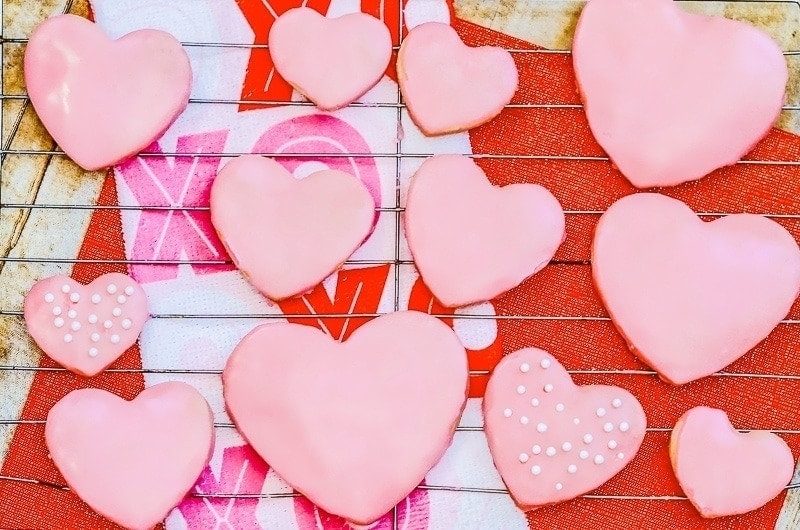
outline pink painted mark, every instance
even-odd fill
[[[320,509],[303,496],[295,497],[294,506],[298,528],[305,530],[351,530],[355,528],[349,524],[342,518],[328,513]],[[427,530],[429,526],[430,504],[427,490],[416,489],[405,499],[397,505],[397,528],[404,530]],[[389,530],[393,528],[393,513],[389,512],[379,520],[366,527],[359,527],[363,530]]]
[[[222,158],[218,156],[180,156],[176,157],[158,156],[136,157],[116,167],[117,171],[135,196],[136,203],[145,206],[160,206],[183,207],[208,206],[210,187]],[[229,259],[211,224],[208,211],[145,210],[141,214],[130,256],[132,260],[173,261],[177,260],[212,261]],[[228,135],[228,130],[215,131],[179,137],[176,152],[187,155],[222,152]],[[133,264],[129,273],[140,283],[177,278],[178,265]],[[234,269],[232,265],[197,265],[191,265],[196,274],[204,274]],[[146,152],[163,153],[161,146],[157,142],[148,148]]]
[[[268,466],[248,445],[227,447],[223,452],[221,472],[218,479],[209,466],[205,468],[194,488],[194,493],[205,494],[214,493],[255,494],[260,493],[268,472]],[[256,510],[259,498],[209,498],[187,497],[177,508],[186,521],[188,528],[200,528],[212,530],[232,530],[257,529],[261,528],[257,519]]]

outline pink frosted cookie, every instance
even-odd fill
[[[514,184],[499,188],[491,185],[483,171],[470,158],[459,155],[439,155],[425,161],[413,177],[408,194],[405,216],[405,226],[410,249],[423,280],[440,302],[449,308],[491,299],[516,286],[548,264],[565,236],[565,216],[557,199],[542,186],[531,184]]]
[[[598,142],[633,185],[640,188],[674,185],[700,178],[714,170],[737,162],[769,131],[781,111],[788,74],[786,62],[778,45],[766,34],[742,22],[688,13],[672,0],[593,0],[586,4],[578,22],[573,44],[574,67],[590,126]]]
[[[467,130],[489,121],[501,112],[511,100],[518,86],[518,72],[510,53],[497,47],[470,48],[463,43],[454,29],[446,24],[432,22],[419,25],[412,29],[403,41],[397,60],[398,80],[403,97],[413,121],[427,135],[438,135]]]
[[[132,32],[115,41],[108,38],[98,26],[84,18],[72,15],[61,15],[49,19],[36,28],[27,45],[24,62],[25,81],[32,104],[45,127],[65,153],[84,169],[93,170],[112,165],[138,153],[159,137],[186,107],[191,89],[192,75],[189,59],[178,41],[166,32],[148,29]]]
[[[646,417],[637,399],[624,389],[611,386],[576,386],[567,372],[553,356],[540,349],[526,348],[505,356],[494,370],[488,384],[484,402],[485,430],[494,462],[516,503],[525,511],[575,498],[598,487],[616,474],[631,461],[638,451],[645,435]]]
[[[45,437],[50,456],[72,490],[91,507],[105,517],[126,528],[147,530],[161,521],[188,493],[210,458],[214,437],[212,413],[203,397],[189,385],[178,382],[166,382],[146,389],[132,401],[126,401],[111,393],[98,389],[84,389],[73,391],[54,405],[47,417]]]
[[[236,265],[253,285],[270,299],[279,300],[306,292],[337,270],[362,243],[371,231],[375,206],[372,196],[358,178],[338,170],[319,171],[299,180],[275,161],[257,156],[242,156],[225,165],[213,183],[210,202],[212,223]]]
[[[794,458],[788,445],[778,436],[768,431],[736,432],[724,411],[707,407],[697,407],[685,413],[675,425],[670,442],[670,456],[676,476],[684,492],[703,517],[709,518],[740,514],[759,508],[781,493],[792,479],[794,468]]]
[[[130,276],[118,273],[111,273],[101,276],[88,285],[83,285],[66,276],[60,275],[41,280],[32,287],[25,299],[24,306],[24,316],[28,332],[43,351],[54,360],[72,372],[89,377],[97,374],[109,366],[136,341],[149,314],[146,293]]]
[[[275,21],[269,33],[269,49],[276,69],[283,78],[323,110],[335,110],[345,106],[362,96],[381,79],[389,63],[392,51],[391,35],[385,24],[376,18],[360,12],[329,19],[310,8],[301,7],[288,10]]]
[[[642,193],[625,197],[613,204],[601,218],[596,228],[592,251],[592,269],[594,281],[611,318],[627,341],[631,350],[670,383],[681,384],[709,375],[723,368],[744,354],[767,336],[788,313],[800,289],[800,249],[791,235],[777,223],[762,216],[746,214],[730,215],[711,222],[703,222],[683,202],[657,194]]]
[[[363,325],[343,344],[335,341],[318,329],[304,325],[279,323],[262,325],[251,332],[236,346],[223,372],[224,397],[229,412],[243,436],[282,478],[327,512],[343,517],[355,524],[366,525],[376,521],[412,491],[444,453],[451,440],[465,402],[468,373],[466,353],[453,331],[439,320],[424,313],[409,311],[386,314]]]

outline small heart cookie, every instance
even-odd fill
[[[72,372],[89,377],[94,376],[109,366],[136,341],[149,314],[146,293],[130,276],[118,273],[110,273],[99,277],[87,285],[83,285],[66,276],[60,275],[41,280],[32,287],[25,299],[24,306],[24,319],[29,333],[40,348],[55,361]]]
[[[675,425],[670,442],[670,457],[675,474],[684,492],[703,517],[709,518],[741,514],[759,508],[781,493],[790,482],[794,471],[794,458],[788,445],[779,436],[767,431],[738,432],[731,424],[724,411],[707,407],[697,407],[685,413]]]
[[[398,80],[403,97],[413,121],[427,135],[438,135],[467,130],[489,121],[501,112],[511,100],[518,86],[518,72],[510,53],[498,47],[470,48],[461,41],[456,31],[447,24],[431,22],[419,25],[412,29],[402,43],[397,60]]]
[[[298,180],[282,166],[273,160],[251,155],[237,158],[223,167],[212,185],[210,202],[211,220],[225,247],[239,269],[258,290],[273,300],[280,300],[308,291],[338,269],[369,235],[375,214],[375,205],[371,194],[358,178],[339,170],[322,170]]]
[[[163,520],[190,490],[210,458],[214,436],[212,413],[204,398],[188,384],[168,381],[146,389],[132,401],[126,401],[115,395],[99,389],[75,390],[55,404],[48,414],[45,430],[45,438],[51,458],[71,489],[92,508],[105,517],[126,528],[148,529]]]
[[[788,313],[800,289],[800,249],[791,234],[774,221],[761,216],[746,214],[731,215],[706,223],[681,201],[657,194],[639,193],[620,199],[602,215],[596,228],[592,250],[592,272],[594,281],[611,318],[635,354],[659,373],[662,378],[674,384],[682,384],[714,373],[739,358],[766,337]]]
[[[96,24],[76,15],[62,15],[48,19],[36,28],[27,45],[24,61],[26,87],[32,104],[45,127],[64,152],[84,169],[95,170],[114,164],[140,152],[160,136],[187,106],[192,82],[192,73],[189,59],[179,42],[166,32],[148,29],[132,32],[115,41],[110,39]]]
[[[320,330],[310,326],[280,323],[259,326],[238,343],[222,373],[225,404],[242,435],[282,478],[324,510],[363,526],[378,520],[417,487],[447,449],[465,403],[468,374],[466,352],[453,331],[438,319],[416,311],[388,313],[359,327],[344,344],[335,341]]]
[[[527,347],[505,356],[494,370],[489,380],[484,401],[485,430],[494,462],[516,503],[525,511],[571,499],[597,488],[616,474],[631,461],[638,451],[645,435],[646,417],[638,400],[626,390],[611,386],[576,386],[562,365],[546,351]]]
[[[309,8],[303,7],[288,10],[275,21],[269,33],[269,49],[276,69],[282,77],[321,109],[331,111],[345,106],[361,97],[381,79],[389,63],[392,51],[391,35],[385,24],[376,18],[364,13],[354,13],[330,19]]]
[[[769,131],[781,111],[788,77],[787,65],[780,48],[768,35],[747,24],[723,18],[687,13],[673,0],[593,0],[585,5],[578,22],[573,43],[573,61],[589,124],[596,139],[624,175],[637,188],[674,185],[701,178],[716,169],[737,162]]]
[[[491,185],[483,171],[470,158],[459,155],[439,155],[426,160],[412,178],[405,213],[405,227],[410,249],[423,280],[440,302],[447,307],[455,307],[491,299],[516,286],[548,264],[565,237],[565,216],[557,199],[544,187],[533,184],[513,184],[501,188]]]

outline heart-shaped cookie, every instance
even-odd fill
[[[380,80],[388,66],[392,51],[391,35],[386,25],[376,18],[360,12],[329,19],[310,8],[302,7],[288,10],[275,21],[269,33],[269,49],[276,69],[282,77],[321,109],[331,111],[345,106],[362,96]]]
[[[788,445],[778,436],[768,431],[736,432],[724,411],[707,407],[697,407],[685,413],[675,425],[670,442],[670,458],[677,478],[684,492],[703,517],[709,518],[740,514],[759,508],[781,493],[792,479],[794,468],[794,458]]]
[[[491,299],[516,286],[548,264],[565,236],[565,216],[557,199],[544,187],[533,184],[514,184],[499,188],[491,185],[483,171],[470,158],[459,155],[439,155],[426,160],[412,178],[408,194],[405,215],[405,227],[410,249],[423,280],[440,302],[450,308]]]
[[[212,413],[203,397],[189,385],[178,382],[166,382],[146,389],[132,401],[126,401],[111,393],[98,389],[75,390],[55,404],[48,414],[45,430],[45,437],[50,456],[72,490],[97,512],[125,528],[148,529],[162,520],[188,493],[210,458],[214,437]]]
[[[257,156],[242,156],[225,165],[212,184],[210,204],[212,223],[236,265],[253,285],[270,299],[279,300],[306,292],[338,269],[361,244],[370,232],[374,216],[375,204],[369,191],[356,177],[338,170],[319,171],[299,180],[275,161]]]
[[[60,275],[41,280],[32,287],[25,299],[24,306],[24,318],[28,332],[43,351],[56,362],[73,372],[89,377],[97,374],[109,366],[136,341],[149,314],[146,293],[130,276],[118,273],[110,273],[99,277],[88,285],[83,285],[66,276]]]
[[[24,61],[24,69],[27,92],[40,119],[53,138],[68,156],[84,169],[95,170],[117,163],[141,151],[159,137],[186,107],[191,89],[192,75],[189,59],[178,41],[166,32],[148,29],[132,32],[115,41],[110,39],[95,23],[74,15],[61,15],[49,19],[36,28],[27,45]]]
[[[703,222],[681,201],[657,194],[642,193],[625,197],[611,206],[597,223],[592,250],[592,270],[594,281],[610,316],[633,352],[671,383],[681,384],[715,373],[743,355],[766,337],[788,313],[800,289],[800,249],[791,235],[777,223],[762,216],[747,214],[730,215],[711,222]]]
[[[562,365],[551,355],[540,349],[526,348],[505,356],[494,370],[488,383],[484,403],[485,429],[493,461],[516,503],[523,509],[527,510],[568,500],[595,489],[620,471],[637,453],[645,435],[646,419],[643,409],[635,397],[624,389],[611,386],[576,386]]]
[[[451,441],[466,399],[468,373],[466,352],[451,329],[439,320],[424,313],[409,311],[386,314],[358,328],[345,343],[336,342],[315,327],[281,323],[262,325],[251,332],[237,346],[228,361],[223,374],[224,397],[229,412],[243,436],[282,478],[324,510],[364,526],[380,518],[414,489],[443,454]]]
[[[518,72],[510,53],[500,48],[487,46],[471,49],[461,41],[456,31],[447,24],[430,22],[417,26],[410,31],[401,46],[397,61],[398,80],[407,109],[416,125],[427,135],[440,135],[469,129],[489,121],[501,112],[504,106],[510,102],[518,86]]]
[[[788,77],[787,65],[780,48],[768,35],[743,22],[688,13],[672,0],[593,0],[586,4],[578,22],[573,43],[573,58],[576,76],[592,132],[619,170],[637,187],[669,186],[700,178],[717,168],[735,163],[769,132],[781,109]]]

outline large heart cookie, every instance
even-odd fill
[[[794,472],[794,458],[789,447],[780,437],[768,431],[737,432],[731,424],[724,411],[706,407],[697,407],[688,411],[679,419],[672,433],[670,444],[670,456],[676,476],[683,490],[702,516],[708,518],[740,514],[759,508],[781,493],[791,480]]]
[[[45,437],[50,456],[72,490],[94,510],[125,528],[148,529],[162,520],[188,493],[210,458],[214,437],[212,413],[203,397],[190,386],[179,382],[167,382],[148,388],[130,402],[101,389],[84,389],[73,391],[53,406],[47,417]]]
[[[556,359],[543,350],[528,348],[506,355],[494,370],[488,384],[484,402],[485,430],[494,462],[516,503],[525,510],[534,509],[574,498],[598,487],[620,471],[637,453],[644,437],[646,426],[646,417],[637,399],[627,391],[613,386],[576,386],[569,375]]]
[[[36,28],[30,39],[25,52],[24,69],[27,91],[36,112],[50,134],[67,155],[83,168],[93,170],[112,165],[141,151],[159,137],[186,107],[191,89],[192,75],[189,59],[178,41],[167,33],[156,30],[138,30],[113,41],[94,23],[75,15],[61,15],[49,19]]]
[[[468,373],[466,352],[449,326],[426,314],[412,311],[386,314],[358,328],[345,343],[336,342],[315,327],[282,323],[261,325],[245,337],[236,347],[223,372],[224,397],[229,412],[243,436],[283,479],[321,508],[357,524],[366,525],[380,518],[414,489],[443,454],[451,440],[465,402]]]
[[[469,158],[458,155],[442,155],[427,159],[413,177],[408,194],[405,216],[405,227],[411,252],[423,279],[432,292],[445,306],[454,307],[489,300],[516,286],[548,264],[565,236],[565,216],[557,199],[542,186],[531,184],[514,184],[500,188],[492,186],[481,169]]]
[[[770,130],[781,109],[788,75],[786,62],[778,45],[766,34],[742,22],[688,13],[672,0],[593,0],[586,4],[578,23],[573,44],[573,57],[576,75],[593,135],[615,164],[634,186],[641,188],[674,185],[703,177],[713,170],[737,162]]]
[[[60,275],[41,280],[32,287],[25,299],[24,316],[28,332],[43,351],[54,360],[71,371],[86,376],[93,376],[106,368],[135,343],[149,314],[146,295],[143,289],[127,275],[116,273],[102,275],[88,285],[83,285],[66,276]]]
[[[761,216],[746,214],[732,215],[704,223],[683,202],[661,195],[644,193],[624,197],[609,208],[597,224],[592,251],[592,270],[595,283],[613,321],[628,342],[630,349],[672,384],[682,384],[714,373],[740,357],[768,335],[788,313],[800,289],[800,249],[791,235],[777,223]]]
[[[275,161],[257,156],[242,156],[224,166],[213,183],[210,202],[212,223],[236,265],[254,286],[271,299],[280,300],[308,291],[340,267],[365,239],[371,230],[375,206],[372,196],[367,189],[356,177],[338,170],[319,171],[299,180]]]
[[[345,106],[362,96],[380,80],[389,63],[392,51],[391,35],[386,25],[374,17],[360,12],[329,19],[310,8],[302,7],[288,10],[275,21],[269,33],[269,49],[276,69],[281,76],[323,110],[335,110]]]
[[[463,43],[454,29],[447,24],[431,22],[422,24],[412,29],[403,41],[397,60],[398,80],[403,97],[413,121],[427,135],[440,135],[470,129],[491,120],[510,102],[517,88],[518,74],[515,64],[509,52],[497,47],[470,48]]]

